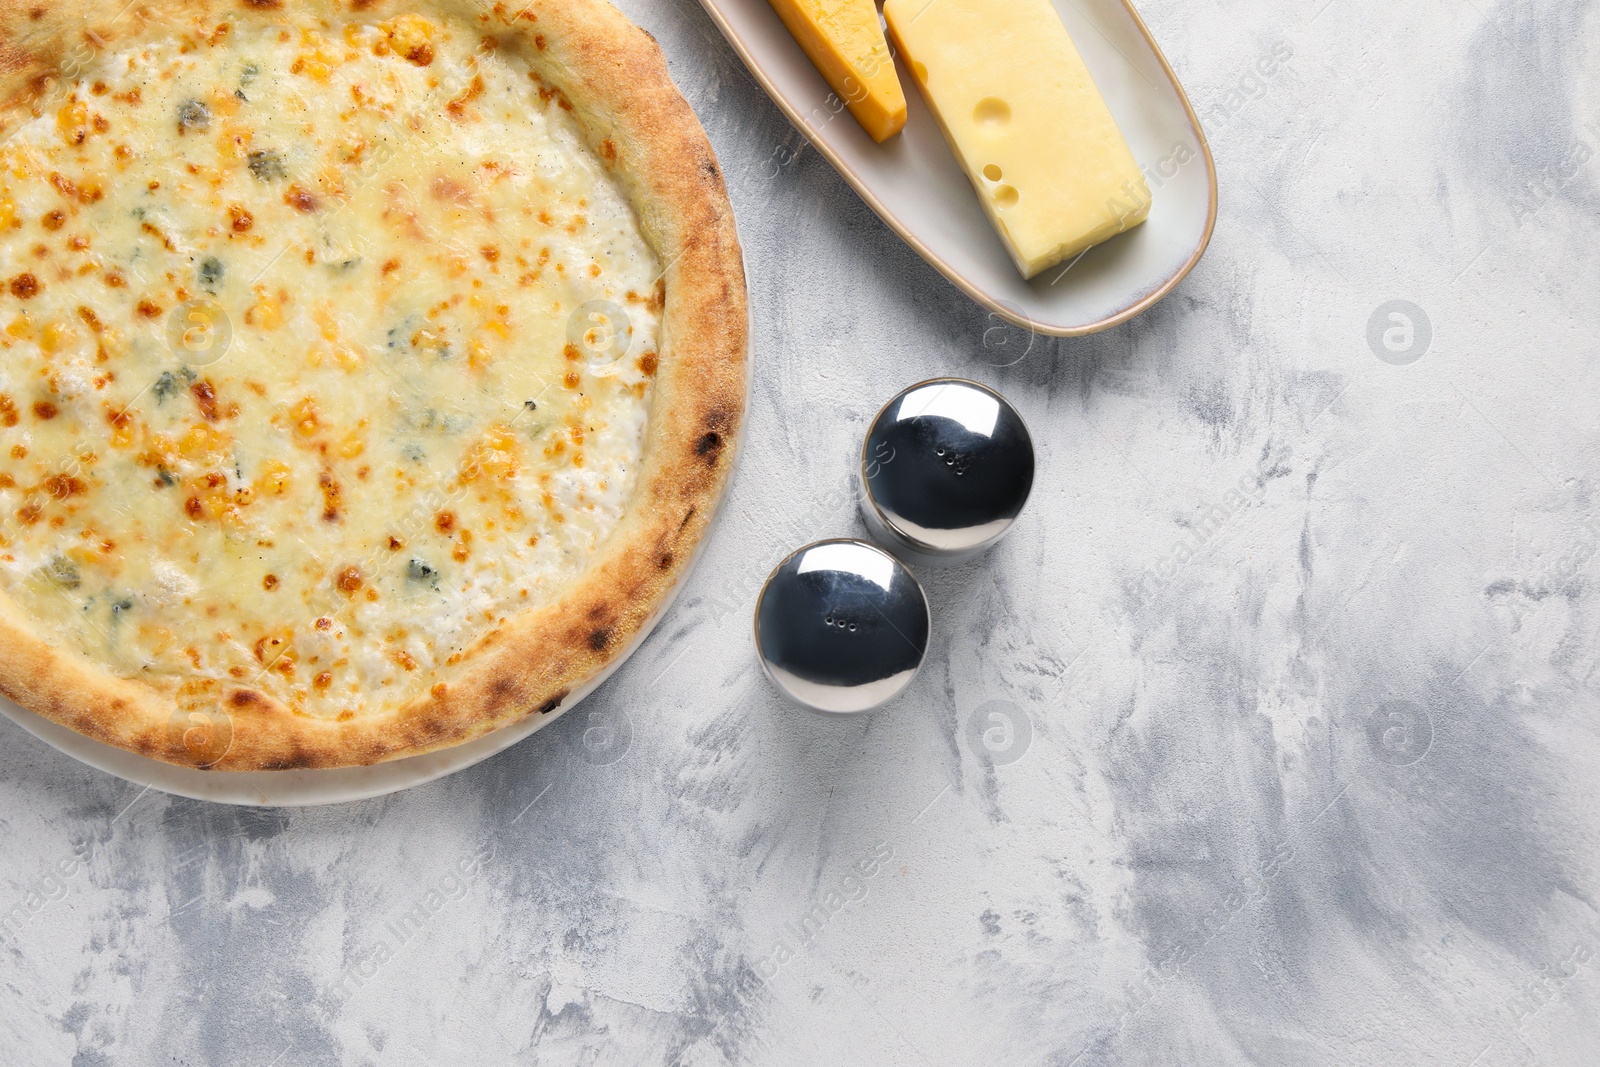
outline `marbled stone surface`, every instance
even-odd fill
[[[174,799],[89,770],[0,721],[0,914],[15,916],[0,937],[0,1061],[9,1064],[519,1064],[1582,1065],[1600,1062],[1600,920],[1597,916],[1600,400],[1600,4],[1567,0],[1143,2],[1141,8],[1195,100],[1218,158],[1222,212],[1209,253],[1176,292],[1132,324],[1059,343],[1002,327],[911,254],[809,148],[771,177],[774,148],[801,144],[692,0],[625,0],[623,7],[658,37],[724,161],[749,258],[759,359],[747,452],[725,513],[677,608],[624,669],[579,710],[474,770],[382,800],[310,810],[245,810]],[[767,569],[805,540],[860,531],[848,486],[854,445],[879,402],[911,381],[953,372],[991,383],[1021,408],[1041,450],[1034,498],[1017,529],[988,559],[927,576],[937,632],[927,665],[905,699],[864,721],[824,721],[785,708],[755,666],[748,613]]]

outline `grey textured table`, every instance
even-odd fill
[[[23,916],[0,935],[0,1062],[11,1064],[1444,1064],[1594,1064],[1600,1056],[1596,672],[1600,311],[1600,7],[1593,3],[1147,0],[1141,7],[1200,110],[1217,157],[1223,204],[1210,252],[1172,296],[1133,323],[1091,338],[1054,342],[999,325],[909,252],[810,149],[766,177],[800,142],[691,0],[622,5],[659,38],[723,159],[750,263],[758,374],[747,449],[723,519],[676,609],[616,678],[563,721],[469,772],[387,799],[317,810],[241,810],[175,799],[91,771],[0,722],[0,913]],[[937,641],[908,697],[865,721],[826,722],[785,709],[756,669],[748,628],[754,592],[773,562],[806,539],[860,531],[847,491],[852,446],[878,402],[911,380],[966,373],[1006,392],[1033,424],[1043,466],[1026,519],[989,559],[930,577]]]

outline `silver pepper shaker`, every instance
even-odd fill
[[[965,560],[989,548],[1010,529],[1027,501],[1033,484],[1035,457],[1031,436],[1019,413],[999,394],[975,381],[943,377],[912,385],[889,401],[872,421],[863,445],[859,475],[860,509],[874,537],[912,562],[949,563]]]
[[[868,711],[893,699],[909,685],[925,657],[930,635],[930,611],[920,583],[900,561],[876,546],[858,540],[838,539],[815,542],[792,553],[775,568],[759,595],[755,613],[755,642],[765,673],[782,693],[799,705],[819,711],[845,715]]]

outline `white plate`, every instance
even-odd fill
[[[1039,333],[1070,337],[1109,328],[1144,310],[1172,289],[1198,261],[1213,230],[1217,205],[1215,169],[1204,134],[1181,86],[1139,15],[1123,0],[1053,0],[1146,176],[1154,196],[1146,223],[1026,282],[1018,274],[903,64],[897,65],[909,106],[905,130],[880,146],[871,140],[831,91],[765,0],[701,0],[702,5],[771,98],[875,211],[921,256],[980,304],[1008,320]],[[772,177],[789,161],[793,152],[780,145],[754,168]]]

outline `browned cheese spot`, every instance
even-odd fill
[[[191,386],[191,392],[203,417],[209,422],[215,422],[218,418],[218,412],[214,388],[208,379],[203,379]]]
[[[358,566],[348,566],[338,573],[336,580],[337,587],[348,596],[353,594],[360,590],[363,584],[363,579]]]
[[[319,205],[315,196],[298,185],[291,185],[284,197],[285,203],[303,213],[310,213],[315,211]]]

